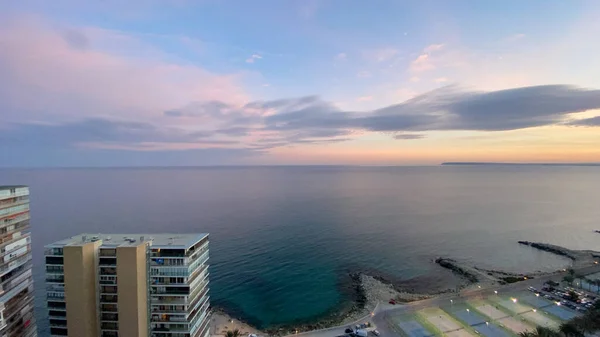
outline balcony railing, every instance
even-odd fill
[[[47,275],[46,280],[47,283],[64,283],[65,277],[64,279],[64,275]]]
[[[113,321],[118,322],[118,314],[114,313],[102,313],[101,316],[101,320],[106,321]]]
[[[63,248],[46,248],[44,252],[45,256],[63,256]]]
[[[7,227],[13,225],[17,228],[22,223],[30,219],[30,217],[29,213],[23,213],[25,214],[13,215],[15,216],[5,218],[3,221],[0,221],[0,234],[1,234],[8,232],[13,230],[8,230]],[[29,223],[28,221],[27,224]]]
[[[117,303],[118,301],[118,297],[115,295],[101,295],[100,298],[100,303]]]
[[[30,209],[28,204],[24,204],[16,206],[0,209],[0,218],[3,218],[12,215],[16,213],[21,213],[28,212]]]
[[[28,197],[24,198],[12,199],[8,199],[0,200],[0,209],[27,204],[30,202]]]
[[[16,268],[16,267],[25,263],[31,260],[31,255],[29,251],[27,251],[17,257],[13,259],[8,262],[5,262],[0,264],[0,275],[2,275],[9,270]]]
[[[152,315],[151,320],[151,322],[187,322],[186,317],[182,316],[170,315],[164,314],[166,315]]]

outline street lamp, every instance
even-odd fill
[[[538,293],[535,294],[537,298],[538,297],[541,295]]]
[[[537,309],[534,308],[533,311],[534,313],[537,312]]]
[[[511,298],[511,299],[513,303],[517,303],[517,299],[515,298]]]
[[[498,292],[498,291],[494,290],[494,292],[497,296]]]

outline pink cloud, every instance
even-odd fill
[[[21,18],[0,24],[0,73],[4,74],[0,80],[0,99],[7,101],[12,111],[19,111],[5,117],[5,121],[22,121],[51,116],[55,118],[79,118],[92,116],[137,117],[150,118],[162,115],[164,110],[184,105],[192,101],[215,100],[240,104],[248,100],[248,96],[239,84],[240,74],[215,74],[197,66],[164,61],[158,50],[127,34],[94,28],[59,30],[36,18]],[[134,49],[148,51],[145,58],[127,52],[126,48],[114,48],[136,44]],[[121,52],[115,52],[114,49],[125,50],[126,56]]]
[[[430,57],[429,54],[420,54],[416,59],[411,62],[410,67],[410,71],[415,72],[423,72],[435,69],[436,67]]]
[[[359,102],[371,101],[373,98],[373,96],[360,96],[362,97],[358,97],[356,100]]]
[[[424,49],[425,54],[426,53],[430,53],[438,51],[443,49],[445,45],[443,44],[433,44],[428,46]]]

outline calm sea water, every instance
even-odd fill
[[[437,256],[449,256],[485,267],[519,271],[556,269],[568,263],[563,259],[516,244],[519,239],[549,242],[573,248],[600,249],[600,236],[591,232],[600,228],[600,167],[491,166],[385,168],[327,167],[188,168],[178,169],[61,169],[0,170],[0,184],[25,184],[30,185],[35,277],[40,335],[47,336],[47,324],[43,307],[43,245],[82,232],[209,232],[211,236],[211,300],[213,305],[224,307],[237,316],[262,327],[308,320],[334,309],[346,300],[338,287],[341,276],[354,269],[376,269],[403,279],[443,274],[430,260]]]

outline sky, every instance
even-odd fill
[[[577,0],[484,1],[312,0],[133,0],[127,1],[23,0],[0,2],[0,167],[267,165],[432,165],[448,161],[511,162],[600,162],[600,2]]]

